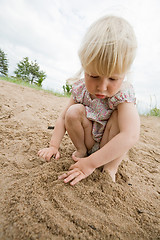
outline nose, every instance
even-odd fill
[[[101,93],[102,93],[107,90],[108,84],[108,79],[106,78],[102,78],[104,79],[100,79],[102,80],[98,83],[97,88]]]

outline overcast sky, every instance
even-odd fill
[[[146,108],[150,102],[153,106],[157,102],[157,106],[160,107],[160,13],[160,0],[0,0],[0,48],[6,53],[9,60],[9,74],[12,75],[16,67],[17,63],[25,57],[29,57],[32,61],[36,60],[40,66],[41,70],[46,71],[47,77],[42,87],[62,91],[62,86],[67,78],[71,77],[80,67],[79,60],[77,54],[78,49],[83,36],[90,24],[98,18],[105,15],[110,14],[121,16],[125,18],[130,22],[134,29],[138,40],[138,49],[137,56],[132,69],[132,74],[133,84],[135,88],[138,101],[141,109]],[[150,101],[151,97],[152,103]]]

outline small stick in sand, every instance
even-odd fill
[[[48,126],[48,129],[54,129],[54,126]]]

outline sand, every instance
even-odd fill
[[[93,174],[73,187],[57,179],[59,175],[66,171],[73,162],[71,155],[75,149],[66,133],[60,148],[61,156],[59,160],[52,159],[51,162],[45,162],[37,156],[37,151],[42,148],[48,145],[52,134],[52,130],[48,130],[48,126],[54,126],[56,120],[63,107],[67,102],[69,98],[57,97],[48,93],[7,82],[0,80],[0,184],[1,188],[0,197],[0,240],[39,240],[88,239],[120,239],[124,240],[135,239],[160,239],[159,219],[160,216],[159,211],[160,207],[159,203],[160,185],[159,171],[160,155],[160,118],[156,117],[141,117],[141,134],[139,142],[130,150],[119,168],[117,176],[117,182],[113,183],[107,173],[102,173],[100,169],[96,169]]]

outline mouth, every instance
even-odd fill
[[[106,97],[105,95],[97,94],[95,94],[96,98],[103,99],[107,98]]]

